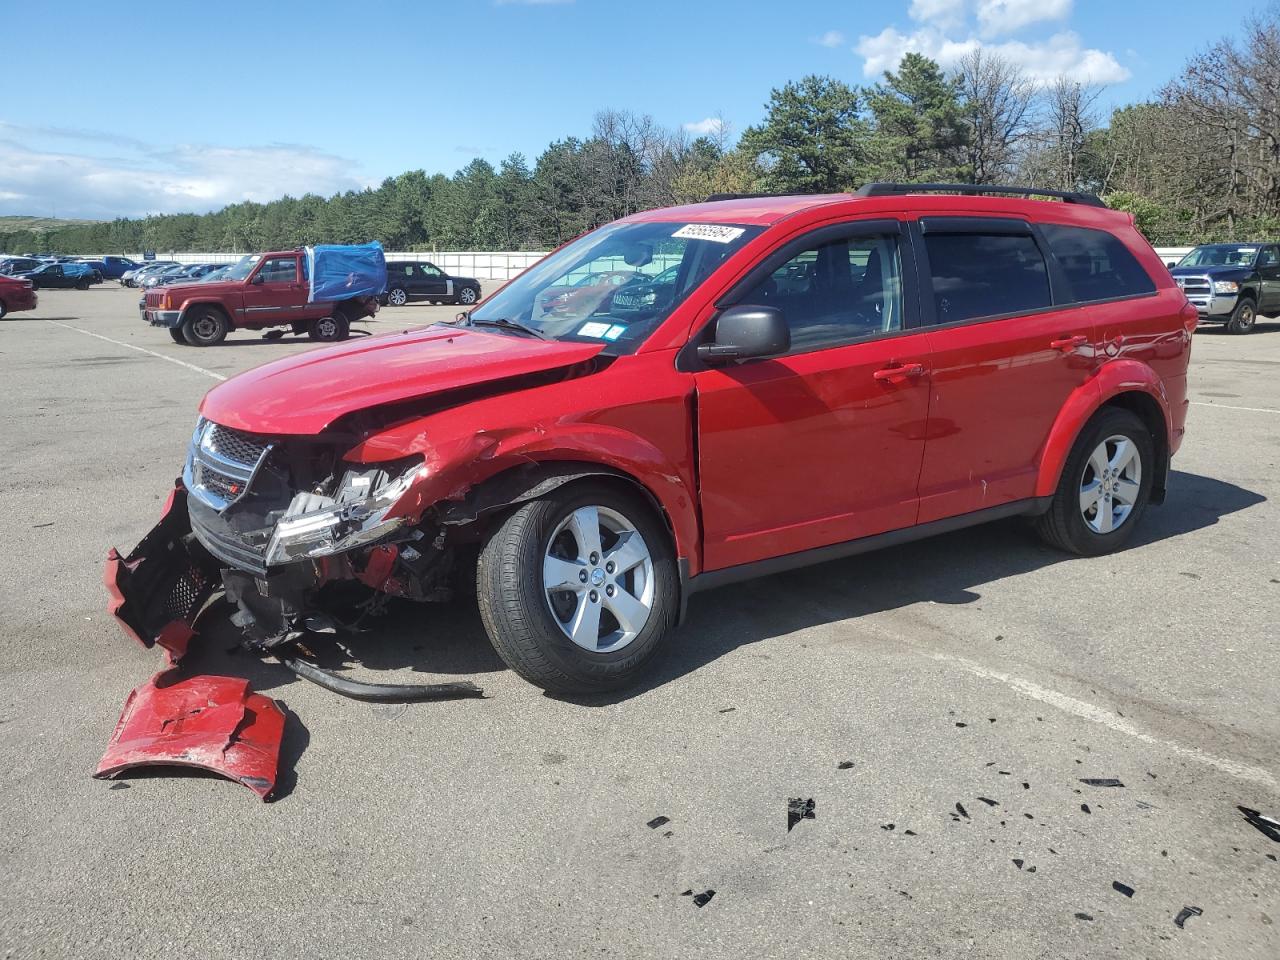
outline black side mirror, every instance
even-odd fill
[[[716,318],[714,341],[700,345],[697,349],[698,358],[708,363],[773,356],[785,353],[790,349],[790,332],[782,311],[774,307],[743,304],[727,308]]]
[[[1167,261],[1165,265],[1169,269],[1174,269],[1177,265],[1175,261]]]

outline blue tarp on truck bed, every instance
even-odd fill
[[[376,242],[360,245],[319,245],[306,248],[310,281],[310,302],[325,302],[340,301],[355,297],[381,295],[387,288],[387,277],[384,253],[381,244]]]

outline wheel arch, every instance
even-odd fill
[[[1053,426],[1042,450],[1035,492],[1037,496],[1051,496],[1056,490],[1066,461],[1080,434],[1093,417],[1104,407],[1115,407],[1129,410],[1139,417],[1148,428],[1156,448],[1156,461],[1151,492],[1151,502],[1157,504],[1164,502],[1170,463],[1170,445],[1171,427],[1168,399],[1162,382],[1150,367],[1138,361],[1116,360],[1105,364],[1096,377],[1069,396]]]
[[[222,313],[227,322],[229,331],[236,329],[236,322],[230,311],[220,301],[212,299],[203,299],[185,301],[180,309],[179,324],[184,323],[188,317],[189,311],[202,308],[213,308]]]

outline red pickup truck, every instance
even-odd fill
[[[260,330],[289,326],[296,335],[306,333],[312,340],[335,341],[347,339],[351,322],[374,315],[379,310],[376,296],[355,297],[341,301],[309,302],[308,260],[304,251],[294,250],[246,256],[215,280],[178,284],[148,291],[139,306],[144,320],[152,325],[166,327],[175,343],[206,347],[222,342],[230,331],[238,329]]]
[[[0,319],[4,318],[8,313],[13,312],[34,309],[37,305],[38,299],[30,280],[7,277],[0,274]]]

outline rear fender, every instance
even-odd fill
[[[200,546],[194,544],[187,511],[185,488],[179,479],[167,500],[160,520],[127,557],[122,557],[115,548],[109,549],[103,579],[109,596],[108,611],[120,624],[125,633],[145,647],[159,645],[166,651],[171,663],[175,663],[185,654],[189,640],[194,634],[196,617],[219,584],[216,568],[203,556]]]
[[[1168,397],[1163,384],[1149,365],[1131,360],[1114,360],[1105,363],[1094,377],[1071,394],[1054,423],[1041,454],[1035,496],[1046,497],[1055,494],[1067,458],[1079,435],[1091,417],[1102,407],[1123,394],[1136,392],[1150,397],[1160,409],[1165,428],[1165,437],[1156,439],[1168,454],[1167,438],[1172,435]],[[1156,483],[1152,490],[1161,490],[1168,465],[1167,461],[1157,465]]]

